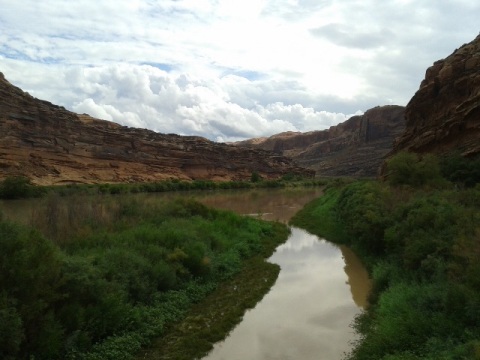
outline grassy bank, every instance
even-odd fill
[[[219,285],[217,289],[190,310],[185,318],[171,327],[168,331],[166,336],[157,339],[149,349],[141,351],[136,359],[154,359],[158,360],[163,359],[189,360],[202,358],[213,348],[213,344],[224,339],[229,332],[242,320],[245,310],[254,307],[270,289],[276,281],[280,269],[278,265],[265,262],[263,257],[254,257],[246,262],[242,270],[230,280]]]
[[[453,176],[452,172],[443,173],[444,163],[432,157],[418,158],[410,154],[402,154],[389,163],[390,176],[386,182],[361,181],[327,190],[325,196],[309,204],[293,219],[293,223],[330,240],[350,245],[363,260],[369,269],[373,282],[369,309],[356,319],[354,326],[361,338],[349,355],[348,359],[480,359],[480,211],[480,187],[478,183],[478,168],[466,162],[464,176]]]
[[[57,194],[61,196],[106,194],[158,193],[163,192],[201,190],[238,189],[271,188],[304,187],[311,186],[322,186],[333,180],[330,179],[318,179],[302,178],[292,175],[288,175],[276,180],[265,180],[260,177],[252,175],[251,181],[222,181],[200,180],[187,181],[174,179],[155,182],[143,183],[116,183],[94,184],[75,184],[48,186],[37,186],[32,184],[28,178],[19,176],[15,177],[9,177],[0,181],[0,199],[12,199],[41,197],[50,194]]]
[[[155,338],[167,342],[169,347],[162,347],[162,354],[171,358],[182,358],[179,352],[184,342],[189,341],[190,358],[204,354],[209,348],[211,342],[221,339],[241,317],[244,311],[263,295],[275,280],[278,269],[262,260],[271,254],[276,246],[286,240],[288,229],[282,225],[239,216],[229,212],[214,210],[190,200],[179,200],[163,204],[147,206],[136,202],[123,203],[107,212],[91,213],[92,204],[86,204],[88,216],[82,216],[71,219],[74,232],[68,232],[68,237],[50,240],[37,231],[1,220],[0,229],[0,359],[132,359]],[[233,295],[225,297],[224,317],[219,316],[211,305],[226,293],[233,280],[238,287],[250,289],[239,302]],[[76,197],[71,214],[83,214],[81,197]],[[210,332],[184,331],[204,324],[209,323]],[[262,279],[264,284],[252,284],[253,272]]]

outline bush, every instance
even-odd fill
[[[61,352],[62,329],[53,312],[55,306],[62,296],[59,290],[62,281],[61,262],[61,255],[58,249],[50,242],[34,231],[30,231],[6,222],[0,222],[0,247],[2,251],[0,257],[0,309],[2,320],[2,326],[11,326],[10,333],[16,335],[3,338],[9,344],[4,344],[8,352],[6,356],[20,357],[35,352],[39,359],[46,358],[55,358]]]
[[[253,173],[252,171],[251,178],[251,182],[255,182],[254,183],[261,181],[262,179],[261,175],[256,171],[254,171]]]
[[[480,154],[472,158],[467,158],[463,157],[459,154],[451,154],[451,155],[443,157],[440,162],[441,174],[447,179],[451,181],[462,185],[466,187],[473,187],[480,182]]]
[[[387,161],[387,179],[391,185],[407,185],[415,187],[418,187],[426,185],[436,185],[442,180],[439,163],[437,158],[430,154],[419,156],[418,154],[406,152],[401,152],[388,160]]]
[[[341,222],[352,237],[352,244],[375,254],[383,253],[385,247],[384,240],[384,232],[391,220],[389,216],[387,205],[387,198],[388,194],[385,190],[379,183],[371,182],[357,182],[345,187],[341,192],[336,204],[336,211]]]
[[[13,177],[6,177],[0,185],[0,198],[9,199],[27,198],[34,195],[34,188],[30,181],[27,177],[17,176]]]

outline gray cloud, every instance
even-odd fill
[[[334,43],[342,46],[365,49],[374,48],[381,46],[387,41],[392,39],[394,35],[392,32],[387,29],[378,29],[373,32],[366,32],[353,26],[348,26],[341,24],[329,24],[324,26],[309,30],[314,36],[326,39]]]

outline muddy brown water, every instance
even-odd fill
[[[291,234],[287,241],[278,248],[268,261],[279,264],[281,269],[278,279],[267,295],[252,309],[247,311],[241,323],[234,328],[224,341],[217,343],[204,360],[271,360],[308,359],[338,360],[350,349],[357,336],[351,327],[354,318],[367,304],[366,299],[371,286],[366,270],[353,252],[348,247],[338,246],[296,227],[291,227]],[[286,222],[309,201],[321,195],[321,188],[295,188],[291,189],[267,189],[148,194],[125,195],[140,201],[161,201],[178,196],[193,197],[207,205],[269,220]],[[46,205],[45,199],[0,201],[0,210],[6,218],[30,225]],[[109,202],[116,197],[109,197]]]

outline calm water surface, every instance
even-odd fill
[[[350,326],[354,318],[366,305],[366,298],[371,285],[366,271],[354,253],[349,248],[337,246],[293,226],[292,233],[287,242],[278,247],[269,261],[280,265],[281,269],[278,279],[268,294],[255,307],[246,313],[243,320],[223,342],[217,343],[205,360],[245,360],[267,360],[308,359],[339,360],[351,347],[351,341],[355,340],[356,336]],[[321,189],[305,189],[268,189],[155,194],[144,194],[128,195],[138,201],[165,201],[170,198],[180,196],[193,197],[210,206],[271,220],[286,222],[309,201],[321,194]],[[0,209],[6,217],[27,224],[32,222],[32,214],[37,216],[44,205],[42,200],[0,202]],[[115,197],[106,197],[109,203]]]

